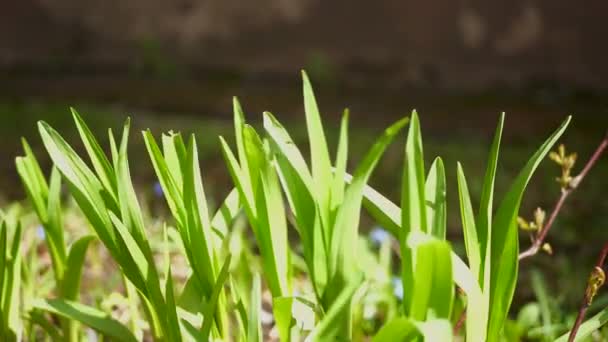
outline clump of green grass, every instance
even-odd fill
[[[458,163],[456,172],[467,263],[455,253],[446,237],[446,167],[438,156],[426,170],[420,120],[416,112],[388,127],[369,149],[351,175],[348,171],[348,110],[343,115],[335,157],[331,158],[320,114],[309,79],[303,73],[305,110],[310,154],[308,162],[288,132],[271,113],[264,113],[263,129],[258,131],[246,123],[239,101],[234,100],[235,154],[226,139],[220,138],[220,146],[234,186],[216,211],[211,209],[206,198],[195,135],[186,138],[177,133],[162,134],[159,144],[150,130],[142,135],[171,216],[159,235],[151,232],[152,218],[145,214],[131,180],[128,153],[130,123],[127,119],[119,142],[109,129],[109,157],[76,110],[73,116],[88,162],[48,123],[39,122],[39,133],[54,166],[48,181],[25,140],[25,156],[17,158],[17,168],[32,206],[44,230],[44,241],[52,267],[53,295],[30,299],[20,285],[22,270],[21,227],[15,215],[1,217],[0,242],[0,338],[16,341],[24,336],[76,342],[92,329],[100,336],[121,341],[153,340],[164,341],[261,341],[266,339],[297,340],[449,341],[459,334],[464,301],[466,308],[465,334],[468,341],[498,341],[510,334],[508,317],[518,277],[519,254],[518,215],[525,188],[539,165],[569,125],[570,117],[562,123],[529,159],[494,211],[494,190],[504,117],[500,118],[490,153],[479,206],[475,215],[463,167]],[[123,278],[127,320],[110,315],[99,303],[80,302],[80,282],[89,246],[94,241],[102,242]],[[408,124],[404,155],[400,206],[392,202],[367,184],[385,151]],[[64,230],[61,189],[63,184],[93,231],[67,245]],[[363,207],[389,233],[376,251],[358,231]],[[174,279],[173,254],[183,255],[188,272],[184,281]],[[534,284],[543,308],[543,326],[550,326],[550,311],[539,279]],[[580,329],[587,332],[606,322],[596,318]],[[395,275],[404,293],[395,295],[391,284]],[[244,231],[249,226],[256,244],[251,245]],[[291,226],[297,235],[297,246],[289,236]],[[31,281],[39,275],[31,273],[26,280]],[[272,322],[264,316],[272,311]]]

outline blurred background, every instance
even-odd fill
[[[608,130],[608,50],[605,21],[608,5],[605,1],[589,0],[584,5],[565,1],[515,0],[510,2],[471,0],[464,1],[263,0],[255,1],[223,0],[19,0],[0,3],[0,192],[5,201],[24,199],[14,168],[14,157],[21,153],[20,136],[26,137],[45,166],[49,165],[36,131],[36,120],[47,120],[80,149],[68,107],[73,106],[86,118],[103,142],[107,127],[118,128],[128,115],[133,119],[131,156],[132,172],[142,194],[153,193],[155,179],[138,131],[150,127],[156,135],[169,130],[197,133],[200,144],[203,169],[209,195],[222,198],[231,185],[219,151],[217,134],[232,136],[231,98],[238,95],[251,122],[259,125],[262,110],[272,111],[301,141],[304,137],[300,69],[306,69],[312,79],[330,140],[335,141],[340,114],[345,107],[351,108],[351,170],[381,129],[417,108],[421,116],[427,166],[436,155],[444,156],[449,178],[449,218],[451,240],[462,250],[455,181],[455,161],[463,162],[474,198],[478,199],[489,146],[500,111],[507,113],[498,182],[499,197],[540,143],[571,113],[575,117],[563,140],[569,149],[579,153],[579,170]],[[568,202],[548,238],[554,249],[554,256],[540,255],[525,263],[540,266],[551,280],[552,291],[565,293],[564,306],[577,304],[592,260],[608,237],[607,156],[603,157]],[[549,211],[560,192],[554,180],[560,169],[547,160],[531,182],[521,214],[529,219],[537,205]],[[388,151],[371,184],[398,201],[403,148],[403,139]],[[531,294],[525,273],[519,288],[520,300]],[[522,249],[530,240],[522,233]]]

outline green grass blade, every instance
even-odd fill
[[[70,108],[79,133],[82,141],[88,154],[94,169],[99,176],[101,182],[112,197],[116,200],[117,196],[117,188],[116,177],[112,165],[101,147],[84,121],[74,108]]]
[[[384,324],[373,338],[371,342],[384,342],[391,341],[400,342],[413,341],[416,337],[420,336],[415,324],[412,323],[411,320],[405,317],[396,317]]]
[[[61,287],[61,293],[63,297],[68,300],[77,300],[78,298],[81,277],[85,259],[86,252],[90,243],[94,240],[94,236],[88,235],[80,238],[73,243],[68,254],[66,265],[66,270]]]
[[[401,225],[399,237],[402,259],[402,280],[404,292],[403,305],[405,311],[409,310],[412,300],[411,295],[414,282],[414,261],[412,251],[408,249],[406,240],[410,232],[427,232],[425,181],[423,151],[420,124],[416,111],[413,110],[406,142],[405,153],[405,164],[403,168],[401,202]]]
[[[360,163],[355,172],[351,183],[347,189],[343,202],[338,211],[334,228],[330,243],[330,274],[347,281],[352,277],[357,275],[357,265],[352,261],[357,259],[357,251],[355,247],[358,241],[358,231],[361,207],[363,194],[363,190],[371,174],[385,150],[401,130],[407,123],[409,119],[405,118],[388,127],[382,135],[371,148]],[[341,285],[337,285],[334,289],[339,291]],[[333,291],[336,296],[338,291]]]
[[[167,273],[167,277],[165,285],[165,291],[167,319],[168,327],[167,335],[168,340],[174,341],[178,342],[182,340],[180,331],[180,327],[179,323],[176,309],[177,307],[175,302],[173,281],[172,276],[171,267],[169,267]]]
[[[425,187],[426,201],[426,211],[429,229],[429,233],[441,240],[445,240],[447,220],[446,189],[446,180],[444,164],[441,158],[437,157],[432,164],[426,179]]]
[[[477,234],[477,230],[472,206],[467,183],[464,172],[460,163],[457,163],[457,176],[459,193],[460,211],[462,223],[466,252],[469,266],[472,272],[478,280],[480,286],[483,285],[482,279],[479,278],[480,272],[482,268],[482,260],[481,243]]]
[[[314,93],[309,79],[305,71],[302,70],[304,103],[308,138],[310,146],[311,165],[312,175],[315,181],[313,185],[315,192],[321,219],[324,227],[329,227],[331,193],[330,192],[332,180],[332,168],[326,138]],[[325,232],[325,238],[328,242],[332,233],[328,228]]]
[[[500,334],[509,310],[515,289],[518,269],[518,254],[519,250],[518,235],[518,230],[516,221],[523,193],[533,173],[549,151],[565,130],[571,120],[569,116],[556,131],[550,136],[530,159],[516,179],[500,205],[493,223],[491,241],[491,255],[490,308],[490,317],[488,325],[488,340],[496,340]]]
[[[64,317],[78,321],[94,329],[102,334],[111,338],[117,341],[128,342],[136,342],[137,340],[126,326],[115,320],[105,313],[92,307],[75,302],[59,299],[54,299],[48,300],[42,299],[38,299],[33,302],[33,308],[52,313]]]
[[[453,302],[454,295],[452,275],[451,258],[451,248],[447,242],[438,240],[430,240],[429,242],[419,245],[416,249],[415,281],[412,294],[412,302],[409,312],[409,317],[418,321],[424,321],[428,318],[438,318],[449,319]]]
[[[605,308],[598,313],[581,324],[578,331],[574,341],[585,341],[591,334],[599,329],[603,326],[608,322],[608,308]],[[567,342],[569,337],[570,332],[567,333],[559,337],[555,342]]]
[[[349,111],[345,109],[342,119],[339,139],[334,173],[331,191],[331,216],[333,217],[338,207],[343,203],[345,185],[344,176],[346,172],[348,148],[348,127]]]
[[[342,329],[344,325],[344,318],[350,316],[352,297],[360,286],[361,282],[361,277],[357,281],[352,282],[340,292],[335,301],[312,333],[313,334],[312,341],[330,341],[335,340],[336,337],[343,333]],[[348,336],[342,336],[340,337],[351,338]]]
[[[211,295],[207,301],[206,306],[204,310],[203,316],[204,318],[201,333],[202,336],[205,341],[209,340],[209,338],[212,326],[214,314],[216,312],[219,298],[222,291],[227,280],[229,273],[229,269],[231,258],[230,253],[226,258],[215,283]]]
[[[479,211],[476,223],[477,235],[480,247],[480,253],[483,263],[479,271],[480,286],[485,290],[490,286],[490,272],[484,272],[491,267],[491,245],[493,210],[494,188],[495,178],[498,161],[499,151],[505,116],[502,112],[490,150],[488,159],[488,163],[484,180],[482,191]]]
[[[261,280],[259,274],[256,274],[253,279],[253,284],[251,292],[251,301],[250,306],[248,312],[248,327],[247,342],[261,342],[263,339],[261,321],[260,314],[262,309],[261,288]]]

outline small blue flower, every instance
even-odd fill
[[[153,191],[156,197],[160,198],[164,197],[164,193],[161,185],[159,182],[155,182],[153,186]]]
[[[390,234],[385,230],[382,227],[376,226],[371,231],[369,235],[370,238],[373,243],[377,245],[380,245],[387,240],[390,239]]]
[[[403,300],[403,286],[402,279],[398,277],[393,277],[391,281],[393,288],[393,292],[395,296],[401,300]]]
[[[45,240],[45,233],[44,229],[42,225],[38,225],[36,228],[36,236],[41,240]]]

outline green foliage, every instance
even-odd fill
[[[234,99],[234,149],[220,136],[220,147],[234,187],[214,211],[206,197],[195,135],[185,138],[179,133],[165,133],[158,143],[149,129],[142,136],[171,217],[159,232],[134,188],[127,153],[130,123],[126,122],[119,142],[109,130],[109,156],[80,116],[73,110],[73,116],[88,162],[60,134],[44,121],[38,124],[41,139],[54,165],[47,181],[29,145],[23,140],[24,156],[17,158],[16,165],[30,203],[45,233],[44,241],[53,269],[45,273],[50,290],[43,292],[32,287],[38,275],[36,245],[21,228],[22,217],[13,213],[0,216],[0,339],[8,341],[41,336],[56,341],[83,339],[84,325],[103,337],[120,341],[152,340],[167,341],[261,341],[274,336],[284,340],[452,341],[453,325],[461,309],[455,287],[466,294],[467,314],[465,334],[468,341],[496,341],[536,336],[546,339],[559,334],[547,291],[538,273],[532,279],[538,302],[523,308],[516,321],[507,320],[518,275],[517,217],[524,190],[537,167],[566,129],[569,118],[540,146],[508,189],[496,211],[493,207],[495,183],[504,117],[500,118],[490,152],[477,213],[473,206],[463,165],[455,165],[467,264],[456,254],[447,239],[447,168],[439,156],[426,169],[420,117],[415,112],[384,130],[350,173],[349,168],[349,110],[342,117],[335,155],[332,159],[320,113],[309,78],[303,73],[303,92],[309,153],[307,160],[283,125],[269,112],[263,113],[263,129],[258,131],[246,123],[240,103]],[[106,311],[106,294],[81,298],[80,283],[98,240],[118,267],[124,289],[116,290],[126,316]],[[400,206],[367,185],[384,152],[409,122],[404,151]],[[94,233],[73,235],[65,223],[69,210],[62,206],[62,182]],[[362,207],[391,235],[376,249],[360,233]],[[606,323],[605,310],[582,325],[579,336],[583,338]],[[402,300],[393,292],[393,279],[397,279],[403,289]],[[393,247],[401,254],[400,263],[394,261]],[[290,237],[290,224],[299,238]],[[266,318],[268,311],[272,312],[272,323]],[[174,261],[182,256],[184,266]]]

